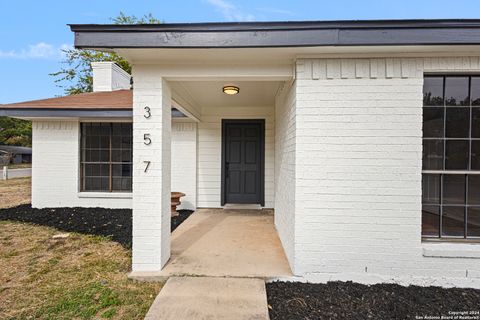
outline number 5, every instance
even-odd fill
[[[150,134],[146,133],[148,134],[144,134],[144,143],[145,145],[149,145],[153,142],[152,141],[150,137]]]

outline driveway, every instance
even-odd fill
[[[16,178],[31,177],[32,173],[32,169],[30,168],[22,168],[18,169],[8,169],[8,179]],[[1,169],[2,176],[3,178],[3,169]]]

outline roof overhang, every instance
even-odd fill
[[[127,48],[264,48],[299,47],[352,46],[405,46],[428,45],[480,45],[480,20],[381,20],[359,21],[323,21],[214,23],[168,24],[138,25],[118,25],[74,24],[70,25],[71,29],[75,34],[75,47],[80,48],[114,49]]]
[[[34,108],[20,108],[16,109],[14,108],[2,109],[0,105],[0,116],[5,116],[21,118],[131,118],[133,115],[133,111],[124,109],[120,110],[109,110],[93,109],[89,110],[67,109]]]

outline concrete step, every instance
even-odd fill
[[[265,284],[263,280],[259,279],[207,277],[171,277],[166,283],[152,305],[145,318],[147,320],[181,320],[185,319],[192,320],[220,319],[251,320],[269,320]]]

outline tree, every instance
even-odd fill
[[[7,117],[0,117],[0,145],[10,145],[25,146],[30,147],[31,145],[32,132],[31,129],[31,122],[29,121]]]
[[[68,49],[63,51],[65,57],[64,66],[61,70],[49,75],[56,77],[55,82],[58,86],[64,89],[65,94],[69,95],[93,91],[93,81],[91,63],[102,61],[112,61],[117,63],[124,70],[131,73],[131,66],[126,60],[115,53],[95,50],[77,49]],[[118,16],[110,19],[115,24],[157,24],[162,22],[157,19],[150,13],[141,17],[137,17],[133,15],[128,16],[121,12]]]

